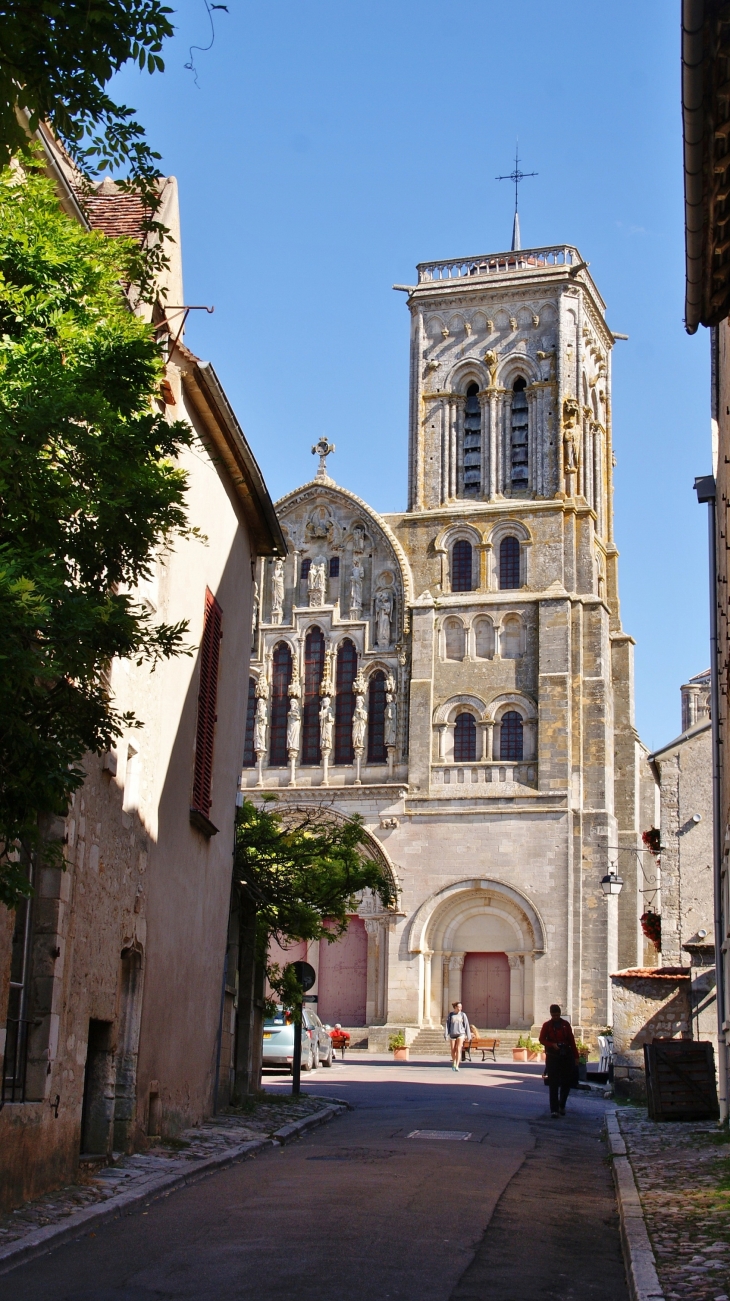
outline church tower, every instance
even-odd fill
[[[371,853],[391,870],[399,891],[399,909],[385,915],[375,899],[363,899],[344,940],[300,953],[317,968],[321,1018],[367,1028],[370,1049],[385,1047],[389,1030],[403,1028],[415,1051],[438,1051],[441,1023],[453,999],[461,998],[474,1025],[508,1035],[539,1025],[554,1000],[590,1036],[611,1021],[611,972],[643,963],[640,831],[653,823],[653,809],[641,810],[642,793],[653,789],[633,717],[632,639],[621,628],[611,513],[612,476],[610,362],[614,336],[606,323],[604,303],[577,249],[561,246],[419,265],[417,285],[407,287],[411,331],[408,505],[403,512],[382,516],[332,479],[325,439],[316,476],[276,505],[289,550],[286,560],[259,561],[260,612],[255,630],[243,788],[276,790],[282,805],[325,808],[337,817],[361,814]],[[600,881],[615,871],[625,880],[621,897],[605,897]]]

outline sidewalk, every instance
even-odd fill
[[[730,1297],[730,1147],[713,1122],[677,1123],[655,1123],[647,1120],[645,1110],[628,1106],[619,1108],[616,1113],[631,1163],[655,1259],[658,1275],[666,1301],[727,1301]]]
[[[234,1161],[248,1158],[273,1144],[282,1144],[346,1108],[332,1099],[308,1094],[297,1097],[272,1095],[271,1101],[255,1102],[250,1111],[221,1114],[171,1140],[164,1140],[144,1153],[120,1156],[110,1165],[95,1169],[85,1177],[82,1170],[78,1181],[10,1212],[0,1212],[0,1272],[53,1247],[61,1240],[89,1230],[106,1219],[125,1214],[147,1199],[164,1195]]]

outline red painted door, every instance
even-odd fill
[[[506,953],[466,953],[462,977],[462,1004],[471,1024],[480,1029],[504,1029],[510,1024],[510,986],[509,965]]]
[[[322,1021],[331,1024],[338,1022],[344,1026],[356,1027],[365,1026],[367,982],[367,935],[363,919],[352,915],[349,919],[347,933],[334,943],[329,943],[324,939],[320,941],[318,984],[318,1000],[317,1011]]]

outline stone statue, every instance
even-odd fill
[[[272,578],[272,598],[271,621],[274,624],[281,624],[283,615],[284,587],[284,563],[282,558],[277,558],[274,563]]]
[[[365,532],[363,528],[360,524],[355,524],[352,531],[353,545],[353,551],[356,555],[360,555],[364,552],[366,543]]]
[[[367,713],[364,703],[364,698],[362,694],[358,694],[356,698],[356,703],[352,723],[352,739],[354,752],[361,755],[364,751],[367,723]]]
[[[378,646],[382,648],[391,645],[391,622],[393,607],[393,594],[387,587],[377,592],[375,601],[376,615],[376,641]]]
[[[385,682],[386,692],[386,703],[384,715],[384,743],[387,748],[396,747],[397,721],[396,685],[394,678],[390,674]]]
[[[363,565],[359,555],[354,554],[353,558],[350,582],[350,618],[359,618],[362,608],[362,587],[365,574]]]
[[[259,695],[257,699],[254,726],[254,750],[258,753],[265,752],[267,747],[267,701],[265,696]]]
[[[319,608],[325,604],[326,594],[326,561],[320,557],[312,561],[307,580],[309,606]]]
[[[333,695],[335,690],[334,677],[334,668],[335,650],[331,645],[327,645],[325,649],[325,654],[322,678],[320,686],[320,695],[323,697]]]
[[[573,428],[570,426],[565,429],[563,441],[564,453],[564,469],[566,474],[571,474],[576,472],[579,467],[579,455]]]
[[[301,707],[299,699],[295,696],[291,698],[287,720],[287,730],[286,737],[287,749],[290,759],[298,754],[300,747],[301,723]]]
[[[320,745],[323,753],[328,753],[332,747],[332,739],[334,723],[334,715],[331,708],[331,701],[329,696],[323,696],[319,713],[320,727]]]
[[[484,361],[488,368],[489,372],[489,387],[494,387],[496,383],[496,375],[498,360],[496,352],[492,350],[487,350],[484,355]]]

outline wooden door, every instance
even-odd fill
[[[367,935],[363,919],[351,915],[346,934],[332,945],[322,938],[320,942],[318,982],[318,1000],[317,1011],[322,1021],[331,1024],[338,1022],[346,1027],[365,1026],[367,987]]]
[[[505,953],[474,953],[465,954],[462,978],[462,1004],[471,1024],[480,1029],[505,1029],[510,1023],[510,976],[508,959]]]

